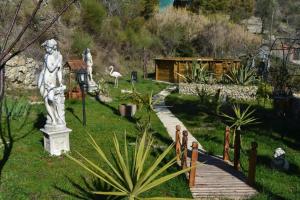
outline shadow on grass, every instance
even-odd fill
[[[107,184],[99,179],[93,179],[90,183],[85,177],[81,176],[81,182],[83,182],[83,184],[81,185],[68,177],[67,178],[68,180],[75,189],[76,190],[75,192],[67,190],[58,186],[54,186],[54,188],[65,194],[66,194],[74,198],[85,200],[117,200],[122,199],[111,196],[99,195],[92,193],[97,191],[106,192],[110,192],[114,191],[112,187]]]
[[[74,109],[70,107],[67,107],[66,110],[72,114],[81,124],[82,122],[82,121],[78,116],[77,114],[76,116]]]
[[[9,108],[6,103],[6,99],[5,101],[4,106],[2,101],[0,104],[0,149],[2,152],[2,156],[0,160],[0,184],[1,182],[2,172],[5,165],[9,159],[15,143],[16,142],[23,139],[32,133],[36,128],[34,125],[33,129],[19,136],[13,135],[12,126],[11,127],[12,122],[13,112],[15,107],[13,107]],[[27,112],[25,116],[23,121],[17,121],[19,122],[19,126],[18,127],[15,131],[15,133],[19,133],[27,123],[29,112]],[[3,116],[3,111],[5,114],[5,116]],[[4,118],[4,124],[2,120],[2,119]],[[17,119],[20,120],[20,118]]]

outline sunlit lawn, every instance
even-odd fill
[[[13,147],[8,160],[5,164],[1,174],[0,199],[6,200],[33,199],[91,199],[89,191],[100,189],[102,185],[97,183],[89,174],[72,161],[64,156],[58,157],[51,157],[43,149],[43,137],[39,129],[44,123],[45,110],[43,105],[35,105],[31,107],[30,115],[25,119],[12,120],[12,132],[14,139]],[[118,111],[118,105],[123,102],[120,98],[120,89],[130,89],[131,85],[127,80],[121,80],[119,89],[114,89],[111,84],[112,89],[111,93],[114,100],[112,103],[105,105],[100,103],[90,96],[87,96],[87,102],[86,106],[87,114],[87,126],[83,128],[82,123],[81,101],[68,100],[66,103],[66,114],[67,126],[73,130],[70,135],[71,154],[75,156],[74,151],[78,151],[96,161],[101,165],[103,164],[87,140],[87,133],[91,134],[109,157],[113,146],[112,138],[115,133],[122,144],[124,140],[124,132],[126,131],[130,142],[135,142],[138,133],[134,119],[129,119],[119,116]],[[145,196],[156,196],[191,197],[186,181],[184,176],[180,176],[148,192]],[[171,141],[162,125],[153,113],[153,121],[152,125],[154,132],[155,142],[161,146],[165,146],[170,145]],[[166,86],[151,81],[142,81],[136,84],[137,90],[141,92],[150,92],[152,89],[155,94]],[[162,151],[158,149],[154,149],[153,159]],[[137,113],[137,117],[142,116],[143,112]],[[150,159],[147,164],[150,166],[152,162]],[[178,170],[175,166],[170,171]],[[1,155],[4,149],[1,147]]]

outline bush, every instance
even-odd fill
[[[86,1],[82,1],[82,21],[85,28],[90,31],[94,33],[100,33],[101,31],[102,23],[106,15],[106,11],[102,4],[101,4],[96,0],[90,0]]]
[[[78,13],[79,11],[77,10],[75,4],[71,5],[67,11],[63,14],[61,18],[64,23],[69,26],[73,25],[78,23],[80,19]],[[58,0],[52,0],[52,5],[55,11],[58,12],[62,9],[67,2],[68,1]]]
[[[87,33],[81,30],[79,30],[74,33],[71,48],[72,49],[71,51],[79,56],[81,56],[82,52],[87,48],[92,48],[94,44],[93,42],[93,38]]]

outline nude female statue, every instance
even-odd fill
[[[64,93],[65,87],[62,82],[62,57],[61,53],[57,50],[57,42],[53,39],[45,41],[42,45],[46,51],[44,58],[43,68],[40,74],[38,84],[39,89],[42,96],[44,100],[47,112],[48,112],[46,125],[65,125],[64,108]]]
[[[95,82],[93,81],[92,72],[93,61],[91,53],[89,48],[87,48],[83,53],[82,55],[83,59],[83,60],[86,64],[87,65],[88,81],[91,83]]]

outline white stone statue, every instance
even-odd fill
[[[88,82],[88,88],[89,92],[91,92],[96,91],[98,87],[94,80],[93,79],[93,74],[92,76],[93,68],[92,70],[93,65],[93,61],[91,53],[89,48],[88,48],[83,52],[82,57],[83,61],[85,62],[87,66]]]
[[[44,58],[43,68],[39,76],[38,85],[41,94],[44,100],[47,112],[47,120],[45,128],[49,127],[61,127],[59,126],[65,127],[66,124],[65,119],[64,100],[65,102],[64,91],[66,87],[62,82],[62,57],[61,53],[57,50],[57,42],[53,39],[45,41],[42,45],[46,51]]]

